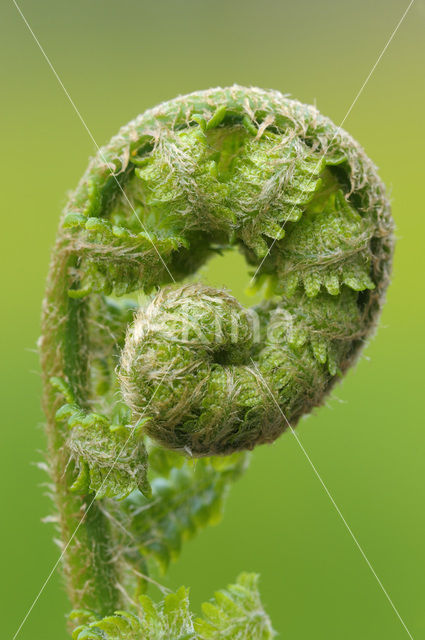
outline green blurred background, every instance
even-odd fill
[[[323,409],[300,424],[297,433],[415,638],[425,637],[424,456],[425,452],[423,360],[425,353],[423,336],[425,247],[423,120],[424,105],[425,1],[416,1],[344,125],[377,163],[391,194],[398,238],[393,279],[379,332],[355,370],[350,372]],[[201,0],[21,0],[21,7],[99,145],[107,141],[122,124],[150,106],[181,93],[217,85],[237,83],[277,89],[316,106],[339,124],[406,7],[406,1],[237,0],[208,2]],[[2,424],[0,462],[2,510],[1,539],[2,638],[11,638],[58,557],[50,526],[40,522],[51,511],[43,474],[33,464],[41,459],[44,442],[40,404],[40,379],[36,343],[39,332],[39,313],[50,251],[67,191],[75,186],[95,148],[12,3],[3,3],[1,79],[3,112],[1,120],[2,230],[1,394]],[[243,570],[259,571],[264,602],[281,637],[296,640],[313,638],[376,639],[396,640],[408,637],[293,437],[288,433],[273,445],[256,450],[248,474],[231,490],[224,521],[185,546],[181,560],[170,570],[168,586],[189,585],[194,608]],[[65,639],[64,616],[69,607],[57,572],[48,584],[18,637],[22,640]],[[209,271],[210,281],[228,286],[241,296],[248,279],[245,269],[216,260]]]

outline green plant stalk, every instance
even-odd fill
[[[120,606],[120,596],[116,586],[118,573],[113,561],[113,553],[109,532],[109,525],[93,493],[82,496],[76,495],[69,490],[75,479],[75,473],[69,453],[65,447],[66,433],[58,424],[54,414],[62,403],[51,383],[51,377],[65,375],[75,395],[84,407],[86,400],[87,371],[86,316],[87,301],[71,299],[67,291],[77,283],[71,274],[78,263],[78,257],[68,239],[59,234],[54,251],[49,273],[49,281],[43,307],[40,349],[44,386],[43,405],[46,417],[46,431],[48,439],[48,456],[51,476],[53,483],[53,497],[58,515],[58,525],[63,555],[63,568],[68,594],[74,609],[86,608],[101,612],[106,615]]]

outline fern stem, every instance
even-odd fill
[[[73,482],[73,464],[65,447],[66,428],[58,424],[55,417],[60,401],[50,382],[53,376],[64,375],[80,404],[86,403],[87,353],[86,301],[68,298],[68,289],[76,285],[76,280],[72,274],[78,260],[68,240],[59,235],[53,254],[48,277],[48,286],[43,306],[42,323],[42,337],[40,345],[44,384],[43,405],[47,420],[48,455],[53,483],[54,500],[59,516],[59,530],[61,545],[65,552],[63,559],[66,586],[73,608],[93,610],[103,615],[113,611],[121,604],[117,587],[117,570],[114,565],[109,525],[99,505],[94,499],[94,493],[79,497],[69,490]]]

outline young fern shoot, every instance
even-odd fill
[[[228,486],[245,470],[248,452],[258,444],[272,442],[303,415],[319,405],[356,358],[376,325],[388,282],[393,246],[389,204],[375,168],[356,141],[313,108],[271,91],[236,86],[194,93],[162,104],[131,121],[96,155],[65,207],[53,253],[44,303],[41,348],[49,459],[60,538],[65,550],[63,561],[65,583],[73,608],[69,624],[74,639],[241,639],[265,640],[275,635],[259,599],[256,576],[245,573],[204,607],[202,620],[192,617],[184,587],[156,604],[145,594],[153,561],[164,571],[179,553],[183,541],[219,518]],[[210,257],[225,249],[239,249],[252,269],[254,285],[266,292],[262,303],[247,310],[231,294],[189,280]],[[149,304],[137,306],[139,294],[152,294]]]

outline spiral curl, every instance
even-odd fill
[[[321,403],[335,381],[351,365],[376,324],[388,281],[392,252],[392,223],[386,193],[373,165],[356,141],[315,110],[274,92],[234,87],[196,93],[165,103],[129,123],[93,161],[69,205],[63,223],[72,236],[80,257],[78,282],[68,292],[74,299],[97,293],[120,295],[138,290],[159,292],[146,309],[140,309],[125,341],[118,373],[123,397],[133,412],[134,422],[148,411],[147,433],[168,448],[187,451],[194,456],[225,454],[275,440],[285,428],[288,420],[295,425],[299,417]],[[270,298],[251,311],[258,320],[255,340],[249,313],[228,293],[199,285],[162,288],[173,279],[181,281],[190,276],[218,250],[237,247],[256,271],[257,284],[267,283]]]
[[[182,542],[219,517],[229,485],[244,471],[249,456],[241,451],[272,440],[323,400],[328,392],[354,361],[376,325],[389,277],[393,245],[389,204],[373,164],[354,140],[315,110],[272,91],[234,86],[195,93],[164,103],[132,120],[95,157],[66,205],[52,258],[44,303],[40,347],[43,372],[48,456],[67,588],[74,610],[69,623],[75,638],[152,636],[180,637],[195,633],[185,588],[156,605],[140,593],[146,590],[151,561],[165,569],[178,555]],[[273,631],[258,597],[255,576],[242,575],[195,626],[197,637],[273,638]],[[268,293],[259,305],[245,310],[230,293],[188,281],[210,257],[228,249],[239,249],[254,272],[254,284]],[[135,296],[153,293],[150,303],[139,308]],[[136,597],[141,605],[122,611]]]

